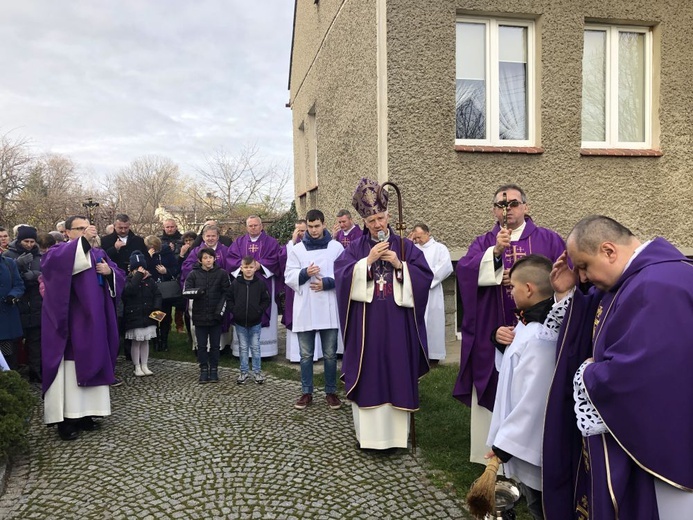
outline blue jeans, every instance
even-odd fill
[[[252,364],[253,372],[258,373],[261,371],[260,337],[261,331],[261,323],[250,327],[244,327],[235,323],[235,328],[239,343],[240,369],[241,373],[247,373],[249,368],[248,365],[248,354],[250,349],[252,360]]]
[[[325,394],[336,394],[336,359],[338,329],[326,329],[301,332],[297,332],[300,350],[301,385],[303,394],[313,394],[313,361],[315,346],[315,336],[316,332],[320,333],[322,345],[325,379]]]
[[[202,326],[196,325],[195,330],[198,347],[197,352],[198,362],[201,368],[205,367],[218,368],[220,346],[221,328],[221,324],[216,324],[212,326]],[[209,341],[209,351],[206,349]]]

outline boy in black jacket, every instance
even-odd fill
[[[247,256],[242,259],[241,272],[231,286],[228,299],[239,342],[240,360],[240,374],[237,380],[237,384],[244,384],[248,378],[248,354],[250,349],[252,357],[253,380],[258,384],[264,383],[264,377],[261,372],[260,337],[262,316],[272,302],[264,282],[255,275],[259,266],[252,256]]]
[[[203,248],[198,253],[199,262],[185,280],[183,296],[192,300],[192,321],[195,327],[195,331],[198,347],[198,361],[200,365],[199,383],[218,382],[218,368],[222,322],[223,317],[226,310],[226,300],[230,285],[229,277],[226,271],[215,264],[215,251],[210,248]]]

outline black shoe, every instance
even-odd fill
[[[209,377],[209,382],[212,383],[218,383],[219,381],[218,374],[218,370],[215,366],[214,368],[210,368]]]
[[[84,417],[79,420],[78,425],[79,429],[86,431],[94,431],[100,429],[101,424],[95,421],[94,421],[92,417]]]
[[[76,423],[73,421],[65,420],[57,425],[59,437],[63,440],[69,441],[78,439],[79,434],[79,430]]]
[[[205,384],[209,382],[209,372],[207,367],[201,367],[200,372],[199,381],[198,379],[199,384]]]

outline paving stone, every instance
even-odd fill
[[[119,373],[125,375],[125,385],[111,390],[113,415],[103,420],[100,431],[82,433],[76,442],[60,441],[55,429],[43,426],[41,404],[33,416],[29,436],[30,452],[7,469],[7,485],[0,499],[0,518],[9,520],[34,518],[131,519],[155,520],[168,518],[203,519],[338,519],[469,518],[461,503],[434,486],[426,477],[428,470],[422,459],[403,449],[387,453],[360,451],[355,444],[350,407],[331,411],[324,403],[324,394],[316,391],[315,404],[301,412],[292,409],[300,383],[268,377],[264,385],[235,385],[235,370],[221,368],[219,385],[198,385],[198,367],[193,363],[154,359],[149,362],[156,377],[138,378],[131,374],[131,366],[120,360]]]

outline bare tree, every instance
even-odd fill
[[[84,192],[81,186],[75,164],[69,157],[57,154],[46,154],[33,162],[27,175],[24,187],[18,197],[18,203],[15,213],[18,221],[29,223],[42,230],[50,230],[54,228],[56,222],[64,219],[69,215],[82,212],[81,204],[85,196]]]
[[[144,156],[134,161],[127,167],[121,170],[115,178],[109,191],[115,197],[114,206],[118,213],[127,213],[133,222],[133,226],[139,233],[148,234],[157,232],[161,226],[155,213],[158,207],[168,203],[182,187],[179,166],[167,158],[155,156]]]
[[[237,155],[230,155],[224,150],[218,150],[208,157],[204,166],[196,168],[197,175],[205,184],[193,191],[191,203],[201,208],[210,217],[227,217],[235,215],[243,208],[252,207],[254,211],[265,214],[275,214],[285,207],[284,190],[291,176],[290,168],[273,162],[266,163],[261,156],[257,145],[245,145]]]
[[[6,133],[0,136],[0,222],[7,224],[17,219],[15,214],[17,198],[25,186],[33,158],[32,154],[29,148],[29,140],[22,137],[15,138]]]

